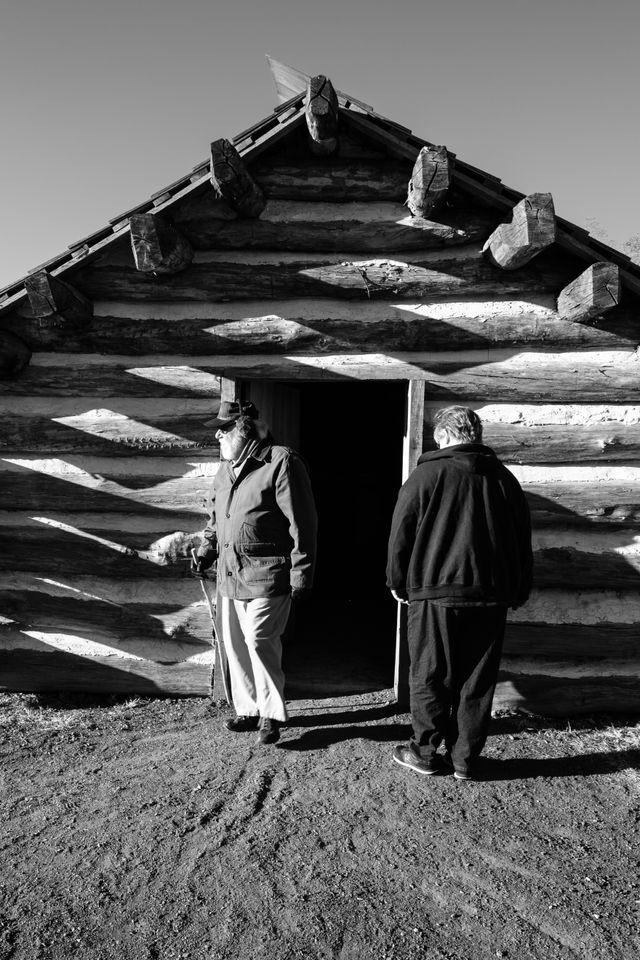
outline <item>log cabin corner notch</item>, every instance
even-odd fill
[[[91,301],[71,285],[43,270],[38,270],[25,278],[25,286],[33,316],[40,320],[54,320],[61,324],[76,325],[82,325],[88,322],[93,314],[93,305]]]
[[[334,153],[338,146],[338,101],[336,93],[330,79],[322,74],[308,79],[305,106],[305,116],[310,142],[311,150],[315,155],[328,156]]]
[[[188,546],[203,524],[203,509],[219,451],[204,425],[225,391],[254,398],[280,434],[309,455],[325,525],[339,512],[331,464],[313,439],[347,410],[385,410],[385,455],[363,463],[356,501],[346,503],[369,566],[363,595],[374,613],[342,607],[322,573],[317,586],[318,622],[324,617],[325,647],[304,665],[317,690],[320,669],[335,688],[373,674],[393,683],[394,641],[398,637],[395,684],[400,696],[407,677],[401,631],[379,581],[386,514],[403,476],[418,456],[435,407],[459,401],[480,409],[487,439],[523,482],[534,516],[537,584],[531,603],[511,616],[496,704],[556,713],[631,708],[638,702],[638,559],[635,539],[640,523],[640,383],[637,351],[640,268],[557,216],[554,241],[516,269],[497,269],[480,248],[525,197],[446,151],[451,179],[440,207],[407,216],[407,186],[420,153],[438,148],[337,88],[339,136],[335,152],[318,159],[310,149],[305,107],[309,77],[290,75],[282,104],[224,148],[259,191],[243,211],[242,188],[225,190],[225,175],[209,159],[39,269],[72,287],[93,306],[92,323],[42,323],[28,297],[28,277],[0,292],[0,340],[33,344],[35,358],[24,376],[0,382],[0,408],[5,428],[0,473],[10,506],[0,519],[0,578],[6,619],[0,641],[3,684],[208,694],[211,689],[210,625],[195,585],[184,576]],[[129,249],[138,224],[157,226],[170,223],[194,252],[189,268],[172,273],[136,270]],[[380,437],[372,428],[367,449],[379,449]],[[330,664],[326,640],[340,639]],[[615,273],[624,294],[616,305]]]
[[[550,246],[556,240],[556,224],[553,200],[550,193],[538,193],[527,196],[514,207],[508,220],[499,225],[486,242],[482,251],[492,263],[505,270],[515,270],[528,263],[543,250]]]
[[[453,161],[450,160],[445,146],[430,146],[421,148],[414,165],[408,187],[407,205],[414,216],[418,217],[427,218],[439,208],[445,201],[451,180],[451,168]]]
[[[558,298],[557,307],[559,315],[566,320],[579,323],[585,323],[608,312],[620,303],[620,271],[616,264],[601,261],[590,266],[565,288],[561,292]]]
[[[193,259],[193,251],[188,241],[170,224],[159,217],[148,214],[138,214],[132,216],[129,220],[132,252],[137,270],[143,273],[162,274],[171,274],[179,272],[187,267]]]
[[[253,218],[258,217],[264,208],[266,201],[262,191],[249,172],[243,160],[233,144],[224,138],[211,143],[210,177],[213,187],[220,199],[224,200],[241,216]]]

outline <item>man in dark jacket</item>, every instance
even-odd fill
[[[287,719],[284,691],[281,638],[286,626],[292,601],[310,590],[314,573],[317,519],[309,478],[303,460],[289,448],[275,444],[253,404],[222,403],[218,418],[212,422],[220,443],[221,463],[214,480],[210,501],[210,521],[205,529],[194,573],[201,574],[217,560],[218,620],[229,664],[232,697],[237,716],[225,723],[234,733],[259,729],[258,743],[272,743],[278,741],[280,724]]]
[[[417,466],[400,491],[393,517],[388,554],[387,583],[397,601],[408,604],[408,641],[410,660],[410,706],[414,733],[408,744],[394,749],[393,761],[426,775],[453,768],[456,779],[473,779],[476,762],[486,741],[505,628],[507,608],[520,606],[527,600],[531,588],[532,566],[530,518],[526,499],[515,477],[482,442],[482,424],[476,413],[467,407],[451,407],[439,410],[434,419],[434,440],[440,449],[422,455]],[[435,753],[443,741],[447,752],[442,760]]]

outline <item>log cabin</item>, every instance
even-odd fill
[[[311,77],[271,60],[280,103],[271,114],[231,140],[215,139],[205,162],[0,292],[1,538],[0,690],[62,690],[210,696],[217,681],[207,606],[188,570],[189,552],[204,524],[207,492],[218,463],[218,447],[206,425],[223,397],[253,399],[279,440],[299,449],[309,464],[320,517],[318,577],[312,606],[290,629],[284,656],[291,690],[311,697],[354,689],[394,687],[397,698],[406,699],[407,663],[403,617],[383,585],[390,514],[400,485],[429,443],[433,410],[453,403],[473,406],[485,422],[485,438],[524,485],[534,522],[535,588],[529,603],[510,615],[495,707],[554,715],[637,710],[640,700],[640,354],[640,267],[556,214],[549,192],[523,195],[339,90],[324,76]]]

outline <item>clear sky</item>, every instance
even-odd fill
[[[1,150],[0,286],[5,285],[183,174],[206,157],[211,139],[230,137],[269,113],[278,100],[265,59],[267,53],[308,73],[327,73],[336,85],[433,142],[444,144],[462,159],[483,168],[521,192],[552,191],[558,214],[583,226],[597,220],[615,247],[640,230],[640,194],[636,183],[640,136],[636,103],[640,82],[640,2],[633,0],[409,0],[203,0],[4,0],[0,34],[0,110]]]

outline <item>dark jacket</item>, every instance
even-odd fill
[[[203,534],[205,542],[198,552],[200,556],[211,558],[216,553],[218,558],[217,571],[219,592],[226,597],[242,600],[281,595],[311,587],[315,563],[317,517],[309,477],[303,460],[289,448],[262,441],[243,462],[236,478],[230,463],[223,461],[215,477],[210,498],[210,520]]]
[[[531,530],[528,506],[519,483],[489,448],[481,444],[464,443],[423,454],[416,468],[401,489],[393,516],[388,552],[387,585],[404,598],[457,600],[461,602],[496,603],[518,606],[525,602],[530,593],[532,576]]]

